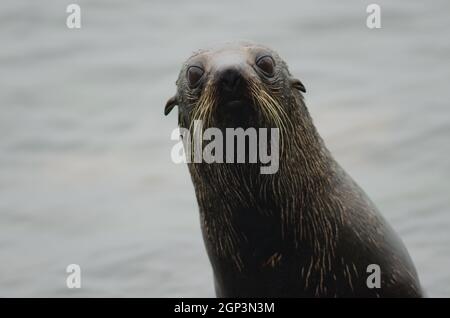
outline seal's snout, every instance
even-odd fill
[[[247,96],[247,86],[245,78],[242,70],[237,67],[231,66],[220,71],[218,75],[217,82],[217,86],[219,90],[221,99],[221,103],[223,108],[235,108],[244,106],[246,104]]]

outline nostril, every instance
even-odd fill
[[[221,78],[221,82],[223,89],[224,89],[231,92],[235,91],[240,85],[242,81],[242,76],[240,72],[238,70],[234,69],[228,69],[223,72]]]

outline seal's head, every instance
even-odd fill
[[[184,63],[177,82],[177,94],[168,100],[165,109],[166,116],[177,104],[179,108],[179,123],[181,127],[190,128],[194,120],[202,120],[205,126],[216,127],[277,127],[281,129],[286,128],[290,120],[290,109],[286,109],[293,103],[288,102],[296,93],[296,98],[302,99],[301,92],[305,92],[305,88],[299,80],[292,77],[285,63],[276,52],[266,47],[250,43],[228,44],[219,48],[198,51]]]

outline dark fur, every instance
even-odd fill
[[[247,54],[260,50],[266,50],[274,57],[276,64],[276,78],[270,83],[247,67],[248,76],[280,102],[289,117],[289,124],[281,136],[284,147],[280,157],[280,167],[278,173],[271,175],[261,175],[257,164],[188,164],[199,205],[202,229],[206,246],[213,269],[217,295],[225,297],[243,296],[252,297],[421,297],[421,289],[415,269],[404,245],[367,196],[334,160],[316,131],[300,92],[305,90],[301,82],[291,77],[286,65],[276,53],[264,47],[252,44],[229,45],[230,50],[243,50]],[[214,74],[206,74],[205,81],[200,88],[193,90],[186,85],[186,68],[193,60],[192,56],[184,65],[177,82],[178,92],[166,105],[167,114],[175,104],[179,106],[179,125],[189,128],[197,102],[214,84]],[[378,264],[381,268],[381,289],[369,289],[365,283],[369,274],[365,271],[369,264]],[[247,126],[270,127],[274,123],[266,122],[262,116],[254,116]],[[205,50],[194,55],[194,59],[209,59],[220,50]],[[211,109],[213,121],[211,125],[220,126],[215,113]]]

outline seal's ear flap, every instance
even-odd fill
[[[303,84],[299,79],[295,78],[291,78],[290,81],[293,88],[297,89],[302,92],[306,93],[306,90]]]
[[[166,116],[170,113],[173,108],[178,105],[178,95],[176,94],[168,100],[165,106],[164,113]]]

